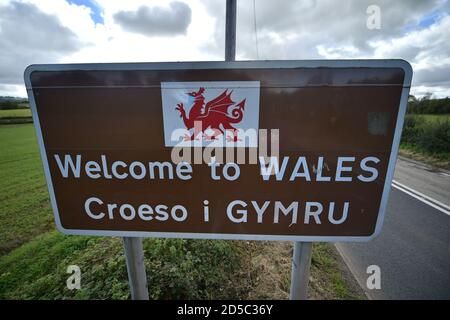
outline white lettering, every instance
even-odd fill
[[[58,154],[55,154],[54,156],[61,173],[64,178],[67,178],[69,174],[69,166],[75,178],[79,178],[80,176],[80,171],[81,155],[76,155],[76,164],[74,164],[72,159],[71,156],[66,154],[64,157],[64,166],[62,163]]]
[[[247,222],[247,210],[240,209],[236,210],[237,215],[238,214],[242,216],[240,218],[236,218],[233,214],[233,210],[236,205],[239,205],[245,208],[248,205],[243,201],[239,200],[235,200],[231,202],[230,202],[227,208],[227,215],[230,220],[235,223]]]
[[[323,211],[323,207],[321,203],[317,202],[306,202],[305,215],[304,220],[304,224],[309,224],[310,217],[312,216],[317,224],[321,224],[321,222],[319,216],[322,212]],[[311,210],[314,206],[316,209],[317,210]]]
[[[352,167],[347,167],[342,164],[345,162],[353,162],[355,161],[355,157],[338,157],[336,172],[335,181],[350,182],[352,181],[352,177],[343,177],[342,174],[344,172],[350,172],[352,171]]]
[[[92,198],[88,198],[85,202],[85,211],[88,215],[90,217],[93,219],[97,219],[95,220],[102,219],[105,215],[105,214],[101,212],[97,214],[92,213],[91,208],[90,210],[90,205],[92,202],[96,202],[97,204],[102,205],[103,204],[102,200],[99,199],[95,197],[90,197]]]
[[[363,159],[360,164],[360,168],[364,171],[371,173],[371,176],[367,177],[366,177],[361,174],[357,177],[360,181],[365,182],[371,182],[377,179],[378,175],[378,170],[375,168],[368,166],[367,167],[367,162],[373,162],[376,164],[380,162],[380,161],[381,160],[376,157],[371,156]]]

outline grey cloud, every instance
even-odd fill
[[[419,70],[414,73],[413,84],[428,86],[445,86],[450,87],[450,76],[449,78],[450,70],[450,65],[447,64],[436,68],[430,69],[425,69]]]
[[[27,65],[35,63],[46,63],[57,62],[61,55],[76,51],[81,45],[75,34],[69,29],[61,25],[56,16],[47,14],[39,10],[35,5],[23,3],[13,2],[8,5],[0,6],[0,64],[1,68],[0,77],[0,84],[19,84],[23,83],[22,73]]]
[[[215,0],[207,1],[209,0],[204,0],[204,5],[209,15],[215,18],[215,24],[209,28],[213,29],[214,33],[213,37],[207,42],[200,46],[200,49],[213,54],[219,57],[224,57],[225,43],[224,45],[225,37],[225,21],[226,5],[226,1]]]
[[[191,21],[191,10],[189,6],[182,2],[171,2],[169,8],[161,7],[153,7],[141,6],[135,11],[120,11],[114,15],[114,19],[123,29],[128,31],[142,34],[148,36],[161,36],[185,34]]]
[[[418,24],[425,16],[433,12],[449,12],[450,3],[439,0],[413,0],[409,1],[371,0],[303,0],[291,1],[287,0],[267,1],[256,0],[256,13],[259,59],[324,59],[318,50],[318,46],[322,45],[331,52],[336,52],[342,58],[370,58],[374,56],[376,47],[371,46],[372,42],[395,40],[403,36],[408,28],[419,28]],[[449,32],[430,34],[430,38],[418,40],[403,46],[395,46],[385,58],[404,58],[413,63],[432,57],[448,56],[450,42],[443,40],[449,36]],[[239,59],[256,59],[256,46],[254,24],[253,1],[238,1],[237,15],[237,54]],[[223,55],[225,7],[220,0],[204,0],[203,3],[210,14],[216,18],[216,31],[214,40],[207,44],[206,50],[218,55]],[[366,11],[369,5],[378,5],[381,12],[381,29],[369,30],[366,25],[368,15]],[[442,66],[442,76],[438,76],[432,71],[418,71],[416,85],[423,81],[429,84],[441,83],[448,66]],[[354,48],[354,52],[345,48]]]
[[[402,34],[406,25],[417,23],[424,15],[443,2],[438,0],[416,0],[412,1],[366,0],[323,0],[319,1],[313,0],[292,1],[288,0],[268,1],[256,1],[256,18],[259,43],[268,47],[277,47],[270,34],[276,34],[282,37],[290,35],[287,49],[280,58],[316,58],[318,55],[314,48],[309,49],[301,48],[309,44],[351,44],[365,51],[372,50],[368,45],[368,40],[384,39]],[[255,50],[253,6],[253,1],[239,1],[238,4],[237,45],[239,49],[239,54],[247,58],[255,58]],[[378,30],[370,30],[366,27],[367,15],[367,7],[374,4],[379,5],[381,12],[381,22],[382,28]],[[224,15],[220,12],[225,10],[219,1],[204,0],[204,4],[210,13],[217,18],[216,28],[222,31],[224,23]],[[223,36],[218,34],[218,45],[212,49],[222,48]],[[261,55],[273,55],[272,50],[261,49]],[[301,56],[306,53],[314,56]],[[307,38],[307,44],[302,42]],[[293,51],[294,47],[299,49]]]
[[[312,1],[285,1],[257,2],[257,24],[262,37],[269,32],[275,32],[281,34],[291,34],[294,40],[298,39],[296,47],[301,47],[303,38],[315,38],[315,44],[353,45],[362,51],[371,51],[367,41],[402,35],[406,25],[417,23],[423,15],[434,8],[436,1],[395,1],[379,0],[375,2],[371,0],[346,0],[336,1],[332,0]],[[378,5],[381,13],[381,29],[371,30],[366,27],[367,17],[366,9],[373,4]],[[243,19],[239,20],[243,28],[247,28],[248,33],[253,33],[252,16],[252,7],[242,14]],[[299,56],[296,51],[290,51],[285,53],[287,57],[294,58]]]

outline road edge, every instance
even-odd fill
[[[426,162],[416,159],[411,155],[413,154],[405,153],[409,150],[402,149],[400,148],[398,156],[400,159],[414,164],[423,166],[428,167],[435,171],[442,172],[450,175],[450,170],[438,165],[432,161],[426,161]],[[430,156],[424,155],[422,156],[424,157],[428,157]]]
[[[360,282],[356,276],[356,272],[354,271],[353,267],[350,262],[348,257],[345,254],[339,247],[339,243],[335,243],[333,244],[340,257],[342,261],[341,265],[343,265],[346,267],[347,271],[352,277],[354,281],[359,287],[361,291],[368,300],[373,300],[373,299],[369,294],[364,288],[365,288],[364,284],[360,283]]]

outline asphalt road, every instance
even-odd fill
[[[394,176],[394,180],[399,182],[433,198],[445,204],[450,206],[450,173],[440,170],[436,170],[424,164],[403,158],[398,158]]]
[[[394,177],[395,181],[418,192],[407,193],[396,187],[392,187],[384,223],[381,234],[375,239],[367,243],[337,243],[336,247],[343,257],[346,263],[367,295],[371,299],[450,299],[450,216],[445,206],[450,204],[450,176],[448,172],[436,171],[427,166],[422,164],[399,159]],[[369,265],[379,265],[381,272],[381,289],[368,289],[366,283],[369,275],[366,271]],[[423,199],[423,195],[428,196],[429,203],[425,203],[417,198]]]

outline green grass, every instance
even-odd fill
[[[339,267],[336,249],[334,248],[332,244],[326,243],[320,243],[316,242],[313,246],[311,268],[311,273],[313,277],[313,280],[310,285],[313,290],[327,297],[328,296],[333,299],[365,299],[365,297],[354,292],[350,289],[345,280]]]
[[[23,125],[0,125],[0,202],[2,207],[0,211],[0,255],[6,253],[39,234],[51,228],[53,219],[46,185],[33,125],[28,123]]]
[[[429,122],[446,121],[450,121],[450,114],[441,114],[437,115],[431,114],[415,114],[411,116],[413,116],[417,118],[421,118]]]
[[[20,109],[4,110],[0,110],[0,118],[16,118],[31,117],[31,111],[28,107],[27,109]]]
[[[125,259],[121,240],[117,238],[101,237],[65,236],[54,230],[40,236],[0,259],[0,299],[129,299],[129,290]],[[238,298],[246,293],[240,291],[242,281],[239,277],[238,271],[241,265],[237,249],[231,241],[164,239],[144,239],[145,260],[150,298],[155,299],[205,299]],[[78,265],[81,271],[81,290],[67,290],[66,281],[69,276],[66,272],[68,265]]]

